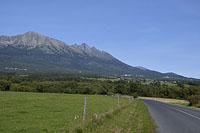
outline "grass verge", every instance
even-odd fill
[[[143,102],[144,101],[136,100],[134,101],[133,101],[129,104],[128,105],[121,108],[117,111],[108,117],[105,117],[101,123],[97,125],[98,124],[91,124],[83,130],[83,132],[92,133],[135,133],[154,133],[155,131],[155,127],[154,123],[149,114],[148,108],[147,108]]]
[[[187,106],[189,103],[187,100],[171,99],[169,98],[162,98],[148,97],[140,97],[140,99],[154,100],[157,101],[170,104],[174,104]]]
[[[153,132],[154,128],[147,108],[142,101],[131,101],[125,98],[120,98],[120,108],[118,105],[118,101],[116,97],[91,95],[87,97],[87,122],[83,124],[82,115],[83,111],[84,95],[55,94],[45,93],[33,93],[11,92],[0,92],[0,132],[7,133],[19,132],[22,133],[49,132],[47,133],[80,132],[106,132],[122,132],[120,133],[129,132],[145,132],[149,133]]]

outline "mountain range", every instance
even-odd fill
[[[122,62],[114,57],[110,54],[106,52],[90,46],[84,43],[80,45],[75,44],[73,45],[66,44],[66,43],[56,39],[48,37],[36,32],[27,32],[21,35],[11,36],[0,36],[0,71],[5,72],[7,71],[12,72],[12,71],[20,73],[56,73],[83,73],[100,75],[105,76],[129,76],[139,78],[164,79],[188,79],[186,77],[172,73],[163,73],[155,71],[150,70],[143,67],[133,67]]]

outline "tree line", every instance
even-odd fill
[[[65,80],[62,76],[62,79],[56,78],[55,79],[39,78],[33,77],[35,78],[26,77],[20,78],[22,77],[13,77],[11,78],[6,78],[0,79],[0,90],[3,91],[9,91],[32,92],[40,92],[57,93],[80,94],[89,94],[110,95],[117,94],[128,95],[152,97],[171,98],[182,99],[186,99],[191,96],[196,95],[200,95],[200,84],[198,83],[184,82],[178,82],[172,83],[168,82],[164,83],[161,81],[150,81],[152,82],[148,83],[145,81],[122,80],[109,80],[111,79],[100,80],[97,78],[90,79],[84,78],[65,78]]]

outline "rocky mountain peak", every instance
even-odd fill
[[[3,46],[14,46],[18,48],[25,48],[32,49],[37,48],[40,50],[44,51],[45,53],[56,54],[67,54],[71,53],[78,54],[83,56],[87,56],[104,59],[108,60],[112,60],[113,58],[111,55],[94,47],[92,47],[85,43],[83,43],[79,45],[76,44],[72,45],[68,45],[65,43],[61,41],[43,35],[39,33],[30,31],[20,35],[12,36],[0,36],[0,47]]]
[[[16,46],[21,46],[32,47],[30,48],[43,45],[52,45],[56,47],[63,46],[65,45],[65,43],[61,41],[48,37],[36,32],[32,32],[31,30],[31,32],[27,32],[23,34],[14,36],[1,36],[0,39],[0,44]]]
[[[27,36],[36,36],[34,37],[39,36],[44,36],[40,34],[40,33],[32,31],[29,31],[25,33],[22,35]]]
[[[71,48],[77,52],[81,54],[87,55],[91,57],[95,57],[107,60],[112,60],[113,58],[114,57],[106,52],[100,50],[94,47],[92,47],[89,45],[85,43],[80,44],[82,45],[76,45],[78,44],[71,45]]]
[[[32,32],[27,32],[22,35],[19,35],[15,37],[17,38],[19,42],[17,43],[20,43],[28,45],[36,45],[44,43],[47,43],[45,41],[48,39],[46,37],[39,34],[40,33]]]
[[[88,44],[84,43],[83,43],[79,46],[85,49],[90,49],[90,46]]]

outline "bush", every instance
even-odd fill
[[[138,98],[138,94],[136,92],[132,94],[133,98]]]
[[[11,86],[11,82],[10,82],[6,80],[1,80],[0,83],[0,90],[3,91],[10,91]]]
[[[13,84],[11,90],[12,91],[18,91],[16,92],[20,91],[18,92],[24,92],[28,91],[32,92],[32,89],[30,89],[30,86],[27,86],[19,84]]]
[[[192,106],[199,106],[200,104],[200,95],[192,95],[194,96],[190,96],[188,97],[189,105]]]
[[[83,133],[83,129],[81,128],[77,128],[76,131],[76,133]]]

